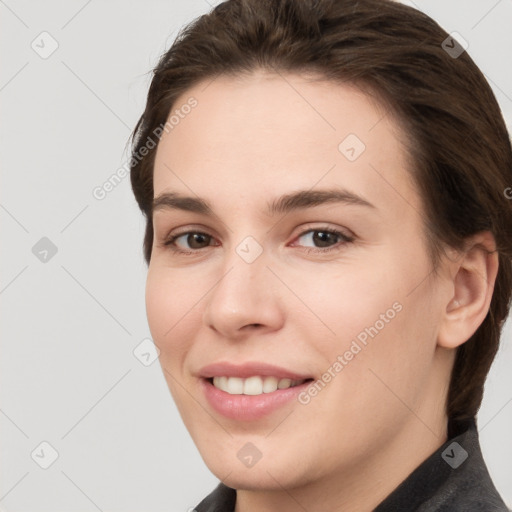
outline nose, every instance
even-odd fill
[[[203,320],[204,324],[223,337],[228,339],[239,340],[258,329],[260,334],[279,330],[284,322],[284,313],[279,295],[279,281],[268,267],[264,253],[251,263],[244,261],[235,251],[224,261],[223,271],[219,275],[218,281],[206,298]]]

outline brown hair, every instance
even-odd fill
[[[475,334],[457,350],[446,406],[450,421],[464,420],[475,416],[481,404],[486,376],[498,349],[501,329],[509,311],[512,285],[512,202],[505,197],[505,190],[512,185],[512,150],[505,123],[494,95],[483,75],[467,53],[449,54],[450,47],[463,51],[433,19],[413,8],[388,0],[230,0],[222,3],[181,30],[172,46],[159,60],[149,89],[146,107],[132,134],[131,182],[136,199],[147,221],[144,245],[145,258],[149,263],[153,239],[152,217],[154,148],[144,157],[140,158],[140,150],[165,122],[178,97],[199,82],[223,74],[237,75],[251,72],[258,68],[296,73],[313,71],[330,80],[358,84],[375,93],[405,128],[413,177],[424,200],[425,224],[434,270],[444,247],[463,248],[466,237],[487,229],[495,236],[499,258],[499,269],[489,312]]]

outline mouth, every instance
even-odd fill
[[[298,403],[297,398],[310,384],[314,380],[310,374],[302,374],[288,368],[272,365],[262,361],[249,361],[239,364],[234,364],[227,361],[220,361],[208,365],[200,369],[197,373],[202,393],[212,410],[229,419],[240,421],[255,421],[295,402]]]
[[[274,376],[261,376],[256,375],[245,378],[230,376],[217,376],[205,379],[217,389],[232,395],[249,395],[254,396],[276,392],[278,390],[282,390],[296,387],[313,380],[312,378],[302,379],[281,378]]]
[[[253,376],[245,378],[221,376],[207,378],[203,377],[199,379],[203,393],[210,407],[218,414],[231,420],[246,422],[257,421],[283,408],[292,404],[298,405],[298,398],[306,389],[314,379],[310,378],[306,379],[295,380],[270,376]]]

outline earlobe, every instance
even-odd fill
[[[466,249],[456,263],[452,263],[453,269],[453,293],[446,305],[438,335],[438,345],[445,348],[455,348],[463,344],[473,335],[484,320],[489,310],[498,268],[498,255],[493,235],[489,232],[482,232],[469,239]]]

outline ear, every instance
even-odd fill
[[[476,331],[485,319],[489,309],[494,288],[499,263],[494,236],[489,232],[482,232],[468,239],[466,248],[457,260],[452,263],[452,275],[453,293],[446,305],[438,335],[438,345],[447,348],[455,348],[467,341]]]

